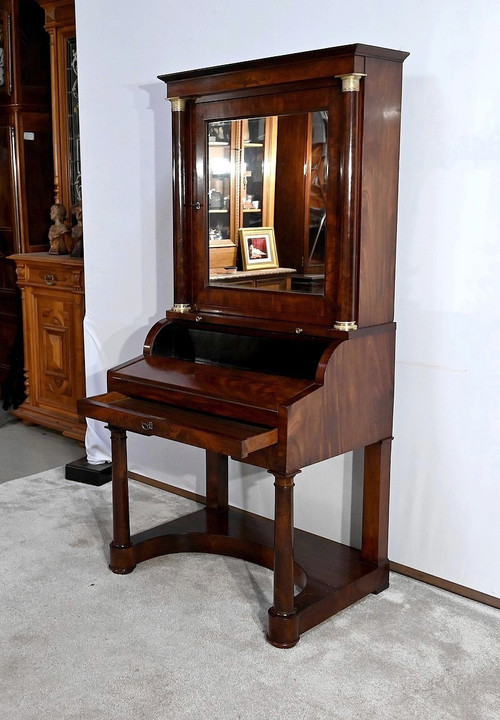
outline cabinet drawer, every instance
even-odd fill
[[[24,278],[19,276],[19,284],[35,286],[71,289],[78,291],[83,291],[83,268],[67,267],[56,266],[52,267],[48,264],[42,266],[34,265],[25,265]]]
[[[68,255],[59,256],[46,253],[25,253],[9,257],[16,262],[17,282],[20,287],[28,286],[70,290],[77,293],[84,293],[84,267],[82,258],[73,258]]]

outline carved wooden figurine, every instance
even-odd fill
[[[83,257],[83,237],[82,206],[80,202],[72,208],[77,222],[73,227],[71,232],[72,238],[74,244],[70,254],[73,257]]]
[[[66,218],[66,209],[62,204],[56,203],[50,208],[50,217],[53,223],[49,230],[48,235],[50,247],[49,248],[49,254],[62,255],[69,253],[70,233],[68,226],[64,222]]]

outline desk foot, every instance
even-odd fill
[[[300,639],[299,632],[298,614],[295,612],[284,615],[278,614],[273,607],[268,610],[268,631],[266,637],[267,641],[273,646],[284,649],[294,647]]]
[[[389,587],[389,579],[388,564],[385,565],[386,569],[386,573],[384,574],[382,582],[381,582],[379,587],[372,591],[372,594],[377,595],[384,591],[385,590]]]
[[[134,546],[131,544],[124,546],[117,545],[112,542],[110,544],[110,559],[109,568],[116,574],[127,574],[133,571],[136,567],[135,552]]]

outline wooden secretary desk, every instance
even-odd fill
[[[174,307],[149,331],[142,356],[108,371],[108,393],[79,402],[79,413],[109,423],[112,444],[114,533],[110,566],[115,573],[129,573],[139,562],[167,553],[195,551],[232,555],[274,570],[274,605],[269,609],[268,640],[277,647],[293,647],[303,632],[368,594],[388,587],[387,539],[394,372],[395,327],[393,313],[402,66],[407,53],[363,45],[353,45],[162,76],[173,111],[174,199]],[[126,431],[168,438],[206,449],[206,507],[192,514],[130,538],[128,507]],[[293,480],[302,468],[357,448],[365,448],[362,546],[358,550],[293,528]],[[228,506],[228,457],[268,470],[275,477],[275,522]]]

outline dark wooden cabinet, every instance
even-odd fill
[[[53,178],[52,141],[50,106],[50,70],[49,39],[44,29],[44,12],[35,0],[0,0],[0,51],[3,62],[0,71],[0,383],[3,388],[11,367],[13,345],[19,325],[19,299],[15,281],[15,265],[6,258],[13,253],[42,251],[48,248],[47,232],[50,226],[49,210],[52,203]]]
[[[107,422],[112,433],[114,536],[111,546],[111,570],[128,573],[140,562],[169,552],[198,551],[234,555],[274,569],[274,599],[269,612],[268,641],[279,647],[293,647],[301,633],[366,595],[388,587],[388,509],[394,375],[395,328],[393,314],[402,64],[407,53],[361,44],[164,76],[173,113],[174,192],[174,307],[148,332],[143,355],[108,371],[108,393],[79,403],[80,413]],[[246,271],[238,263],[230,274],[214,273],[211,261],[213,182],[211,147],[215,140],[214,128],[233,123],[271,122],[276,129],[275,150],[272,227],[253,227]],[[130,538],[128,512],[126,431],[172,439],[206,449],[207,486],[205,510]],[[293,528],[293,481],[302,468],[358,448],[365,448],[362,548],[351,548]],[[275,479],[275,522],[229,507],[227,456],[268,470]],[[239,227],[239,254],[246,252],[245,227]],[[236,185],[247,170],[233,166]],[[252,175],[266,174],[253,165]]]
[[[50,209],[54,202],[64,205],[67,212],[66,223],[71,224],[71,209],[82,200],[79,167],[78,105],[74,0],[53,0],[37,3],[19,2],[19,13],[34,5],[38,23],[35,37],[47,53],[38,62],[45,78],[44,101],[52,106],[52,113],[34,114],[28,102],[42,97],[42,90],[21,83],[23,103],[22,112],[15,109],[20,136],[24,138],[21,159],[23,182],[13,189],[12,206],[19,208],[21,241],[9,249],[16,252],[6,262],[12,289],[15,283],[15,262],[22,299],[24,335],[24,352],[25,400],[14,413],[25,422],[38,424],[58,430],[70,437],[83,441],[86,425],[76,412],[76,401],[84,393],[85,381],[83,346],[84,295],[82,259],[48,254],[48,232],[51,224]],[[20,48],[19,64],[22,78],[42,78],[41,70],[35,71],[37,57],[41,50],[27,50],[25,41]],[[21,22],[21,35],[31,37]]]

